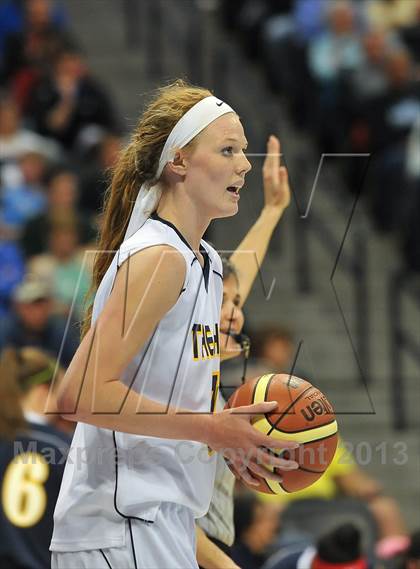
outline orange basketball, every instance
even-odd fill
[[[281,494],[294,492],[308,487],[319,479],[332,461],[336,450],[338,439],[336,418],[332,407],[323,393],[307,381],[287,374],[268,374],[250,380],[236,390],[229,399],[225,407],[238,407],[266,401],[278,401],[278,407],[275,412],[262,415],[256,415],[252,422],[254,427],[266,435],[278,439],[297,441],[301,446],[298,450],[284,451],[280,456],[297,461],[300,469],[289,471],[283,471],[277,468],[274,470],[284,478],[281,483],[261,477],[252,472],[254,477],[260,480],[259,486],[249,486],[251,489],[271,494]]]

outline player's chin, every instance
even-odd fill
[[[229,204],[218,217],[220,218],[231,217],[237,214],[239,210],[239,207],[237,203],[235,204]]]
[[[223,209],[219,209],[212,214],[214,215],[211,215],[211,219],[217,219],[228,218],[233,216],[237,214],[239,209],[237,205],[233,203],[234,207],[233,208],[231,204],[230,207],[224,207]]]
[[[237,214],[239,210],[239,201],[233,200],[230,193],[226,191],[225,196],[226,199],[222,199],[216,216],[213,217],[222,218],[229,217],[233,216]]]

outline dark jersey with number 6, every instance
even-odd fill
[[[51,566],[49,548],[53,526],[53,514],[63,475],[65,459],[69,448],[70,440],[66,435],[49,425],[28,423],[28,429],[13,441],[0,440],[0,568],[5,569],[45,569]]]

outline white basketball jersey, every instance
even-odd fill
[[[232,546],[235,537],[234,522],[234,496],[235,477],[226,464],[223,455],[218,453],[217,460],[213,492],[207,513],[196,522],[204,530],[207,535],[220,541],[228,546]],[[219,392],[216,411],[221,411],[224,409],[226,402]]]
[[[78,422],[66,467],[54,517],[55,522],[51,549],[55,551],[72,551],[120,546],[124,543],[124,520],[129,516],[153,523],[161,502],[172,502],[190,508],[198,518],[207,512],[212,493],[217,454],[210,455],[207,446],[200,443],[134,435],[109,430]],[[176,303],[162,319],[149,339],[125,370],[121,381],[146,397],[168,405],[198,412],[209,413],[217,400],[220,355],[219,324],[223,289],[222,266],[219,254],[203,240],[200,249],[205,259],[204,269],[187,242],[173,225],[154,214],[136,233],[121,246],[99,287],[94,302],[93,323],[97,318],[106,302],[113,285],[116,265],[120,266],[129,256],[147,247],[166,244],[175,248],[185,257],[187,270],[183,290]]]

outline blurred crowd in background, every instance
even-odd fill
[[[78,342],[77,323],[83,314],[83,300],[89,287],[92,256],[84,256],[84,251],[94,249],[102,201],[107,182],[107,170],[112,166],[121,145],[121,128],[116,110],[107,92],[94,77],[81,50],[72,34],[66,12],[61,4],[47,0],[0,2],[0,315],[2,322],[0,333],[0,347],[11,343],[16,346],[33,345],[58,353],[68,315],[71,319],[61,361],[67,366]]]
[[[84,251],[94,250],[109,173],[123,144],[124,128],[109,93],[98,82],[72,32],[71,22],[62,4],[51,0],[0,0],[0,347],[3,351],[0,374],[0,468],[2,477],[11,459],[10,442],[17,438],[27,445],[32,437],[18,434],[25,421],[37,439],[54,434],[67,446],[71,425],[51,416],[40,425],[39,417],[45,404],[56,357],[65,370],[79,344],[79,322],[83,319],[84,298],[89,288],[93,257]],[[364,183],[364,193],[375,224],[380,231],[393,233],[400,243],[406,267],[420,271],[420,0],[281,0],[227,0],[219,3],[224,25],[239,39],[248,57],[262,65],[271,88],[288,107],[295,127],[311,135],[321,152],[375,154]],[[356,523],[328,530],[330,535],[320,538],[291,531],[293,517],[286,517],[284,501],[273,503],[238,489],[236,505],[234,559],[244,569],[294,569],[302,556],[319,561],[313,567],[370,567],[372,559],[363,549]],[[372,519],[372,544],[383,538],[396,537],[389,551],[389,567],[416,569],[420,567],[419,533],[410,540],[396,502],[382,494],[381,486],[352,463],[331,472],[323,487],[301,498],[309,500],[315,520],[319,500],[331,500],[340,494],[359,498],[363,512],[355,511],[354,518]],[[23,533],[22,543],[0,530],[0,557],[2,568],[46,567],[53,510],[63,466],[56,465],[48,491],[49,506],[37,531],[24,521],[14,520]],[[268,327],[254,335],[255,356],[275,370],[288,368],[294,351],[291,331]],[[351,192],[357,191],[365,171],[356,163],[341,172]],[[28,552],[28,563],[19,565],[10,553],[11,546],[26,552],[32,531],[36,532],[36,553]],[[13,505],[2,504],[0,519],[3,529],[13,519]],[[27,352],[28,345],[39,351]]]
[[[280,100],[289,107],[295,126],[313,136],[321,153],[372,154],[365,179],[367,160],[347,160],[342,176],[350,191],[358,192],[361,187],[376,227],[380,231],[393,234],[400,244],[405,266],[420,271],[420,0],[281,0],[232,0],[222,3],[225,26],[236,33],[248,56],[261,64],[273,92],[284,97]]]

